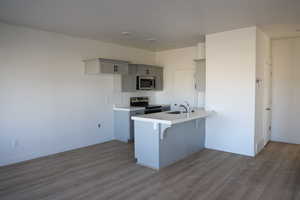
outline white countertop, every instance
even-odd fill
[[[145,110],[145,107],[139,107],[125,106],[115,106],[114,105],[113,110],[120,111],[132,111]]]
[[[144,115],[134,116],[133,115],[132,120],[140,121],[143,121],[171,125],[184,122],[207,117],[214,114],[216,112],[212,111],[208,111],[201,109],[192,109],[195,111],[190,113],[173,114],[169,114],[167,113],[171,111],[156,113]]]

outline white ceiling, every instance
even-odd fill
[[[0,20],[7,23],[22,25],[45,30],[110,42],[151,50],[155,51],[189,46],[194,45],[201,40],[203,40],[203,35],[211,33],[223,31],[250,26],[257,25],[265,29],[268,34],[275,37],[292,36],[300,35],[300,33],[294,30],[300,29],[300,0],[0,0]],[[129,36],[125,36],[120,33],[125,31],[132,34]],[[150,38],[154,38],[158,41],[146,41]]]

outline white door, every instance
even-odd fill
[[[263,129],[264,145],[266,145],[270,139],[271,137],[271,126],[272,106],[272,70],[270,61],[268,61],[265,63],[264,72],[264,94],[263,107],[264,105],[263,118]]]
[[[195,106],[196,104],[197,98],[197,94],[195,88],[195,83],[194,76],[195,70],[191,69],[177,69],[174,73],[173,88],[173,92],[172,103],[179,104],[181,104],[185,102],[183,101],[187,101],[192,105],[190,106]]]

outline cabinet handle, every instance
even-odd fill
[[[114,65],[114,72],[118,72],[118,65]]]

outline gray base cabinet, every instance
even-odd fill
[[[177,124],[171,126],[163,124],[159,124],[154,126],[153,122],[135,121],[135,156],[138,164],[149,167],[155,169],[160,169],[169,165],[194,153],[203,149],[205,142],[205,119],[197,119],[195,120],[189,121]]]
[[[146,112],[143,110],[132,111],[114,110],[114,135],[115,139],[124,142],[129,142],[134,141],[135,136],[134,131],[134,121],[130,119],[132,116],[141,115],[142,115]],[[162,111],[170,111],[170,105],[165,105],[162,107]]]
[[[134,123],[132,119],[131,121],[131,117],[136,115],[140,115],[144,114],[144,110],[132,111],[123,111],[115,110],[114,113],[114,135],[115,139],[126,143],[134,140]]]

